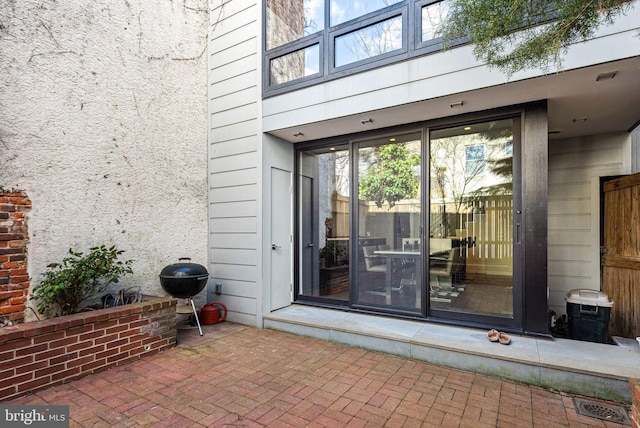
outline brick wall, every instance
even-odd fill
[[[151,298],[140,303],[92,311],[35,322],[22,323],[9,327],[0,328],[0,401],[12,398],[54,385],[63,383],[114,366],[119,366],[174,346],[176,342],[176,300],[171,298]]]
[[[26,220],[26,214],[31,208],[31,202],[24,193],[16,191],[6,191],[0,188],[0,320],[5,319],[13,321],[20,321],[24,319],[25,305],[29,288],[29,278],[27,272],[27,259],[26,255],[28,239],[28,234]]]
[[[632,394],[631,425],[634,428],[640,428],[640,379],[630,379],[629,383]]]

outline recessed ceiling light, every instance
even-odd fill
[[[463,128],[466,132],[467,131],[471,130],[471,127],[469,126],[467,126]]]
[[[608,79],[612,79],[617,75],[617,71],[612,71],[614,72],[603,73],[599,74],[596,79],[596,81],[606,80]]]
[[[394,142],[397,140],[395,139],[397,138],[393,137],[389,139],[390,142]]]
[[[588,118],[586,117],[576,117],[578,118],[574,118],[573,121],[575,123],[582,122],[586,122]]]
[[[560,130],[550,130],[548,133],[549,135],[553,135],[562,133],[562,131]]]
[[[373,119],[369,118],[363,120],[361,120],[361,124],[373,123]]]
[[[330,147],[329,149],[330,151],[334,151],[337,149],[334,147]]]
[[[458,102],[454,102],[450,104],[450,107],[453,108],[462,107],[463,105],[463,101],[456,101]]]
[[[301,132],[299,132],[295,134],[292,135],[295,137],[301,137],[305,135]]]

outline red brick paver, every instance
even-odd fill
[[[200,337],[195,330],[181,330],[177,347],[132,363],[14,400],[7,404],[56,404],[70,406],[71,426],[86,427],[262,427],[497,427],[614,427],[618,425],[576,414],[570,395],[408,359],[324,341],[224,322],[213,326],[204,326],[204,336]]]

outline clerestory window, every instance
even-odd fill
[[[437,51],[441,49],[440,27],[446,18],[448,0],[265,0],[264,75],[264,96],[274,95],[340,77]]]
[[[330,19],[331,27],[371,13],[401,2],[401,0],[370,0],[366,1],[356,0],[332,0],[330,3]]]
[[[336,68],[366,60],[372,59],[390,53],[403,49],[403,20],[401,15],[392,17],[376,23],[335,37],[334,40],[334,67]]]
[[[291,42],[294,42],[304,37],[324,30],[324,0],[266,0],[266,50],[270,50]]]

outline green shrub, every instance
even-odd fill
[[[117,250],[115,246],[107,247],[103,245],[99,247],[93,247],[87,255],[69,249],[69,255],[63,259],[62,263],[53,263],[47,266],[50,270],[43,273],[44,279],[40,284],[34,287],[32,299],[36,300],[38,311],[49,316],[60,316],[75,313],[83,302],[88,299],[97,297],[106,290],[113,283],[118,283],[120,277],[125,274],[132,273],[131,266],[132,260],[121,261],[117,258],[125,251]]]

